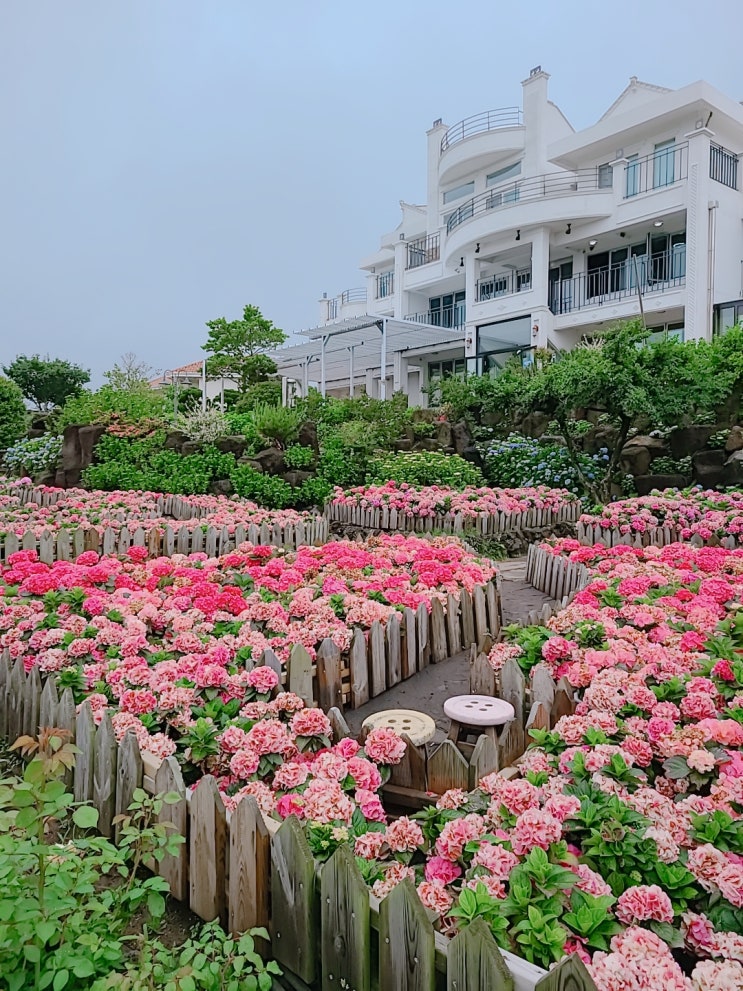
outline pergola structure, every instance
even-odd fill
[[[304,395],[308,392],[310,366],[317,361],[321,394],[325,395],[328,382],[349,379],[349,392],[352,398],[357,369],[380,368],[380,398],[386,398],[386,383],[389,356],[414,350],[463,344],[463,331],[386,317],[366,315],[348,318],[299,333],[309,339],[307,343],[289,346],[272,352],[270,356],[276,361],[279,375],[301,382]]]

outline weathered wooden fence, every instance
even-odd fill
[[[589,579],[588,569],[582,564],[568,560],[565,556],[552,553],[539,545],[533,544],[528,547],[526,570],[526,581],[534,587],[545,593],[553,600],[561,603],[569,598],[586,585]]]
[[[639,548],[649,546],[663,547],[676,542],[687,542],[697,547],[708,545],[720,546],[734,550],[740,544],[734,534],[721,538],[713,536],[706,540],[696,533],[687,539],[682,537],[678,530],[666,527],[648,527],[644,532],[622,533],[618,528],[604,527],[597,523],[578,522],[576,528],[577,539],[583,544],[589,545],[600,544],[609,547],[624,545]]]
[[[395,508],[352,506],[338,501],[329,501],[325,507],[326,517],[331,521],[373,529],[428,533],[436,531],[454,535],[474,531],[484,536],[497,534],[509,531],[550,527],[562,522],[577,522],[582,509],[578,502],[567,504],[557,511],[533,509],[520,513],[479,514],[473,517],[467,517],[460,513],[447,513],[424,517],[408,514]]]

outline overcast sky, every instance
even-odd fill
[[[577,129],[595,122],[632,76],[673,89],[703,77],[735,99],[743,98],[740,57],[743,5],[737,0],[605,3],[545,0],[503,3],[322,0],[0,0],[0,364],[21,352],[66,357],[92,368],[96,382],[124,351],[133,351],[160,371],[201,357],[207,319],[238,316],[244,303],[253,303],[288,333],[317,323],[319,296],[364,284],[356,265],[399,220],[399,199],[418,202],[425,198],[425,131],[438,116],[448,124],[487,109],[520,104],[522,80],[536,63],[551,74],[550,95]]]

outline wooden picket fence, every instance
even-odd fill
[[[526,567],[526,581],[534,587],[545,593],[554,601],[567,605],[576,592],[585,587],[589,579],[588,569],[582,564],[568,560],[565,556],[553,553],[537,544],[531,544],[528,549]]]
[[[662,547],[679,542],[687,542],[697,547],[708,545],[721,546],[727,549],[734,549],[740,544],[735,535],[729,535],[723,538],[713,537],[706,541],[696,533],[686,541],[676,529],[664,527],[651,527],[641,533],[621,533],[618,528],[607,528],[595,523],[578,522],[576,528],[577,539],[583,544],[589,545],[600,544],[611,547],[623,545],[640,548],[650,546]]]
[[[53,677],[42,684],[37,667],[22,681],[18,663],[11,669],[6,655],[0,661],[0,735],[9,740],[52,726],[69,730],[79,751],[69,783],[76,802],[91,802],[99,811],[99,831],[116,841],[115,817],[129,807],[136,787],[151,793],[176,792],[180,800],[163,808],[160,820],[170,822],[187,841],[157,867],[175,896],[203,920],[218,919],[233,932],[242,932],[256,925],[270,929],[270,946],[263,947],[284,969],[281,986],[299,991],[343,988],[412,991],[480,991],[484,987],[507,991],[596,991],[580,960],[571,956],[548,973],[518,957],[499,950],[484,923],[476,923],[450,940],[435,930],[411,883],[406,880],[381,902],[368,890],[347,847],[340,847],[323,866],[315,862],[300,824],[292,817],[281,823],[263,816],[253,798],[245,798],[232,813],[226,810],[215,779],[208,775],[193,788],[186,787],[176,758],[160,759],[139,750],[136,737],[130,730],[118,744],[107,713],[97,727],[87,701],[76,714],[70,687],[58,698]],[[331,719],[337,728],[343,726],[342,716],[335,710]]]
[[[508,513],[500,512],[496,514],[481,513],[474,517],[466,517],[460,513],[447,513],[424,517],[407,514],[394,508],[353,506],[337,501],[329,501],[325,507],[325,515],[330,521],[372,529],[428,533],[435,531],[454,535],[474,531],[483,536],[494,535],[510,531],[549,527],[564,522],[575,523],[582,512],[578,502],[568,504],[555,511],[545,509],[539,510],[535,509],[519,513]]]
[[[196,521],[208,515],[212,511],[191,502],[187,497],[164,495],[159,497],[145,519],[133,519],[123,510],[109,515],[121,526],[63,528],[55,532],[46,530],[37,535],[30,529],[19,535],[9,532],[0,534],[0,562],[19,550],[35,550],[46,564],[58,560],[74,561],[81,553],[92,550],[100,553],[124,555],[132,546],[146,547],[150,557],[204,552],[210,557],[220,556],[229,552],[245,541],[255,544],[280,547],[293,550],[303,545],[319,545],[328,542],[329,524],[326,518],[316,515],[299,521],[295,524],[270,524],[265,520],[261,525],[239,523],[231,527],[200,525]],[[45,507],[52,507],[65,496],[64,492],[47,492],[35,487],[19,488],[17,493],[22,503],[33,503]],[[171,518],[173,525],[150,525],[147,520]],[[176,524],[190,521],[188,526]]]

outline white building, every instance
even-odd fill
[[[598,122],[578,133],[548,96],[548,75],[537,66],[523,83],[523,107],[488,111],[448,126],[438,119],[427,133],[427,201],[423,206],[401,202],[402,218],[397,227],[381,238],[379,249],[361,261],[366,287],[321,300],[320,327],[304,333],[310,342],[273,352],[283,376],[301,393],[312,383],[337,396],[362,387],[375,396],[403,388],[414,404],[425,403],[424,387],[447,375],[496,372],[514,352],[528,361],[535,346],[566,348],[608,324],[644,313],[647,325],[658,333],[703,339],[743,318],[743,194],[740,188],[739,161],[743,147],[743,106],[701,81],[674,91],[632,79]]]

